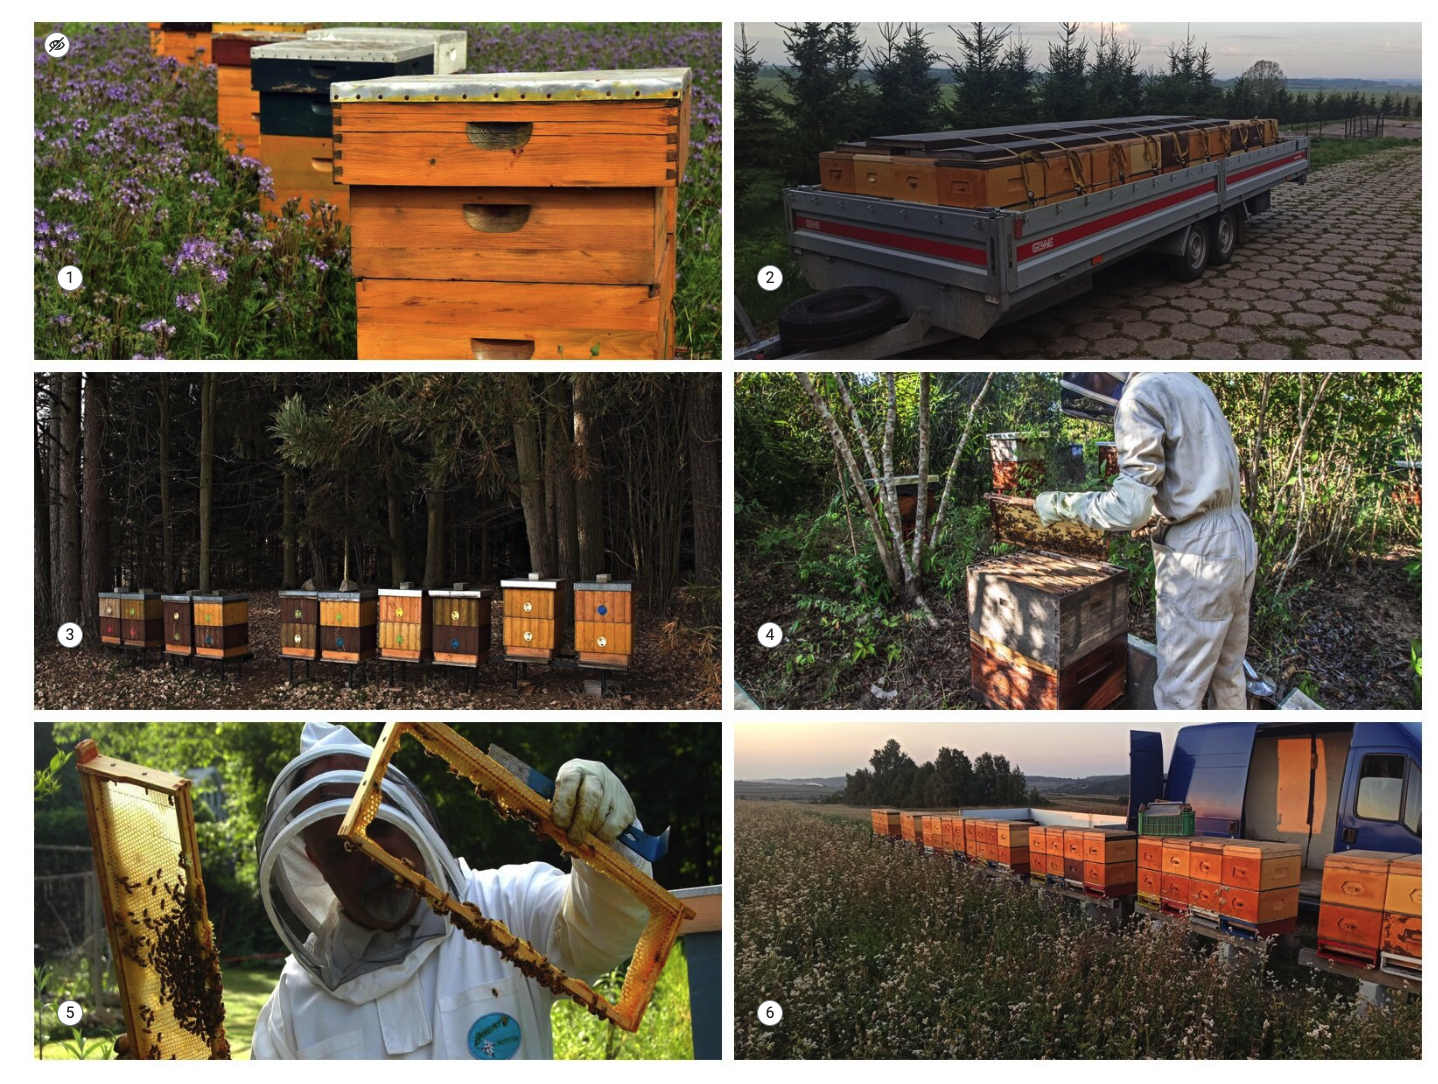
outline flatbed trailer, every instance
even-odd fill
[[[1243,236],[1247,219],[1269,209],[1271,190],[1284,182],[1305,183],[1309,167],[1309,139],[1298,138],[1043,206],[1017,210],[955,208],[825,191],[815,185],[788,189],[784,195],[790,245],[809,285],[818,291],[859,286],[889,290],[898,300],[898,322],[869,339],[834,348],[850,358],[870,347],[910,349],[935,342],[935,333],[978,339],[995,326],[1013,321],[1091,289],[1093,272],[1144,250],[1169,255],[1175,276],[1195,282],[1209,264],[1226,264]],[[800,354],[785,350],[777,337],[737,350],[738,360],[786,356],[828,358],[830,349]]]

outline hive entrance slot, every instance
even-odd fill
[[[466,122],[466,135],[472,145],[483,150],[503,150],[514,149],[524,146],[531,138],[533,126],[532,122]]]
[[[494,339],[472,338],[469,343],[475,360],[528,360],[533,357],[535,345],[532,340]]]
[[[470,227],[480,232],[503,233],[515,232],[525,225],[529,217],[531,209],[530,205],[498,205],[464,204],[462,209],[467,223]]]

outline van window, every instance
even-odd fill
[[[1362,762],[1356,805],[1356,815],[1365,819],[1395,822],[1399,820],[1402,806],[1404,766],[1406,758],[1400,754],[1366,755]]]
[[[1416,835],[1421,837],[1421,769],[1416,763],[1410,763],[1408,786],[1405,797],[1404,810],[1404,823],[1407,828]]]

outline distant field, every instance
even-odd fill
[[[736,798],[768,800],[814,801],[832,795],[836,789],[817,785],[808,785],[779,782],[737,780],[734,785]]]
[[[1044,804],[1036,808],[1082,813],[1111,814],[1123,815],[1127,812],[1126,799],[1109,796],[1075,795],[1045,795]],[[740,799],[778,799],[783,804],[797,806],[803,803],[799,799],[787,794],[775,794],[745,793],[745,789],[763,785],[740,781],[735,784],[735,798]],[[869,822],[871,808],[841,804],[825,805],[823,812],[843,819]],[[947,813],[955,810],[923,807],[902,806],[905,811],[928,813]],[[968,810],[976,810],[984,807],[968,806]]]

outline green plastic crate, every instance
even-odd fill
[[[1141,810],[1138,814],[1138,834],[1145,835],[1175,837],[1190,836],[1194,834],[1196,822],[1194,810],[1185,808],[1179,814],[1155,815],[1147,814]]]

